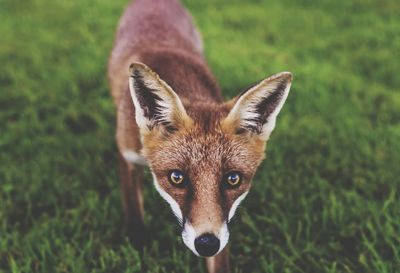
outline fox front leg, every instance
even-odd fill
[[[144,210],[143,212],[142,191],[143,167],[135,164],[130,163],[120,154],[119,158],[120,180],[123,199],[124,213],[125,225],[130,239],[137,249],[142,249],[142,248],[146,242],[146,232],[143,218]]]

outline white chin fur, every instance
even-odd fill
[[[197,235],[195,230],[188,220],[186,220],[183,228],[182,235],[183,241],[185,244],[195,255],[200,256],[198,252],[196,250],[194,244],[195,238],[196,240]]]
[[[229,232],[226,221],[225,221],[220,229],[219,233],[220,247],[219,252],[218,250],[217,254],[221,252],[224,249],[228,242],[229,238]]]
[[[194,228],[188,220],[186,220],[183,229],[182,235],[183,241],[188,248],[197,256],[201,256],[196,250],[194,244],[194,242],[198,235],[197,234]],[[227,244],[229,240],[229,233],[226,221],[225,223],[223,223],[219,231],[219,234],[216,235],[220,241],[220,247],[218,251],[215,255],[219,253],[224,249]]]

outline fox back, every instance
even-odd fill
[[[276,118],[289,92],[292,77],[289,72],[283,72],[265,79],[226,103],[222,101],[220,89],[204,58],[201,38],[193,23],[191,18],[177,0],[136,0],[126,10],[120,22],[109,64],[109,79],[113,98],[117,108],[117,143],[121,156],[133,169],[140,165],[149,165],[153,178],[154,185],[160,194],[170,205],[183,229],[182,235],[184,243],[198,256],[213,256],[225,249],[229,236],[228,225],[239,204],[245,197],[250,189],[253,176],[264,157],[266,142],[275,126]],[[135,193],[135,198],[141,199],[140,195]]]

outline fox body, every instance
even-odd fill
[[[249,191],[252,178],[263,159],[267,141],[275,125],[276,118],[288,94],[292,77],[289,72],[283,72],[265,79],[228,102],[223,102],[220,89],[204,58],[201,38],[188,14],[177,0],[136,0],[128,6],[120,21],[109,63],[108,75],[112,94],[117,110],[117,129],[116,136],[120,157],[120,173],[126,223],[134,244],[140,247],[144,242],[143,208],[141,190],[144,165],[150,166],[155,187],[163,198],[168,202],[182,227],[183,242],[197,255],[207,257],[208,272],[229,272],[227,241],[229,237],[228,225],[237,207]]]

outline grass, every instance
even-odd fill
[[[231,97],[249,84],[279,71],[288,70],[294,72],[295,78],[290,96],[279,118],[277,127],[269,143],[267,156],[254,181],[253,189],[239,210],[231,227],[231,261],[234,272],[388,272],[400,272],[400,76],[400,6],[397,0],[313,1],[306,0],[234,1],[186,1],[185,4],[195,18],[205,41],[207,58],[220,83],[226,97]],[[146,222],[153,238],[142,260],[127,240],[122,221],[122,209],[117,172],[116,147],[114,141],[115,115],[106,80],[106,66],[117,22],[127,1],[0,0],[0,272],[139,272],[143,269],[148,272],[205,272],[204,264],[182,244],[176,222],[168,207],[153,189],[148,175],[145,190]]]

